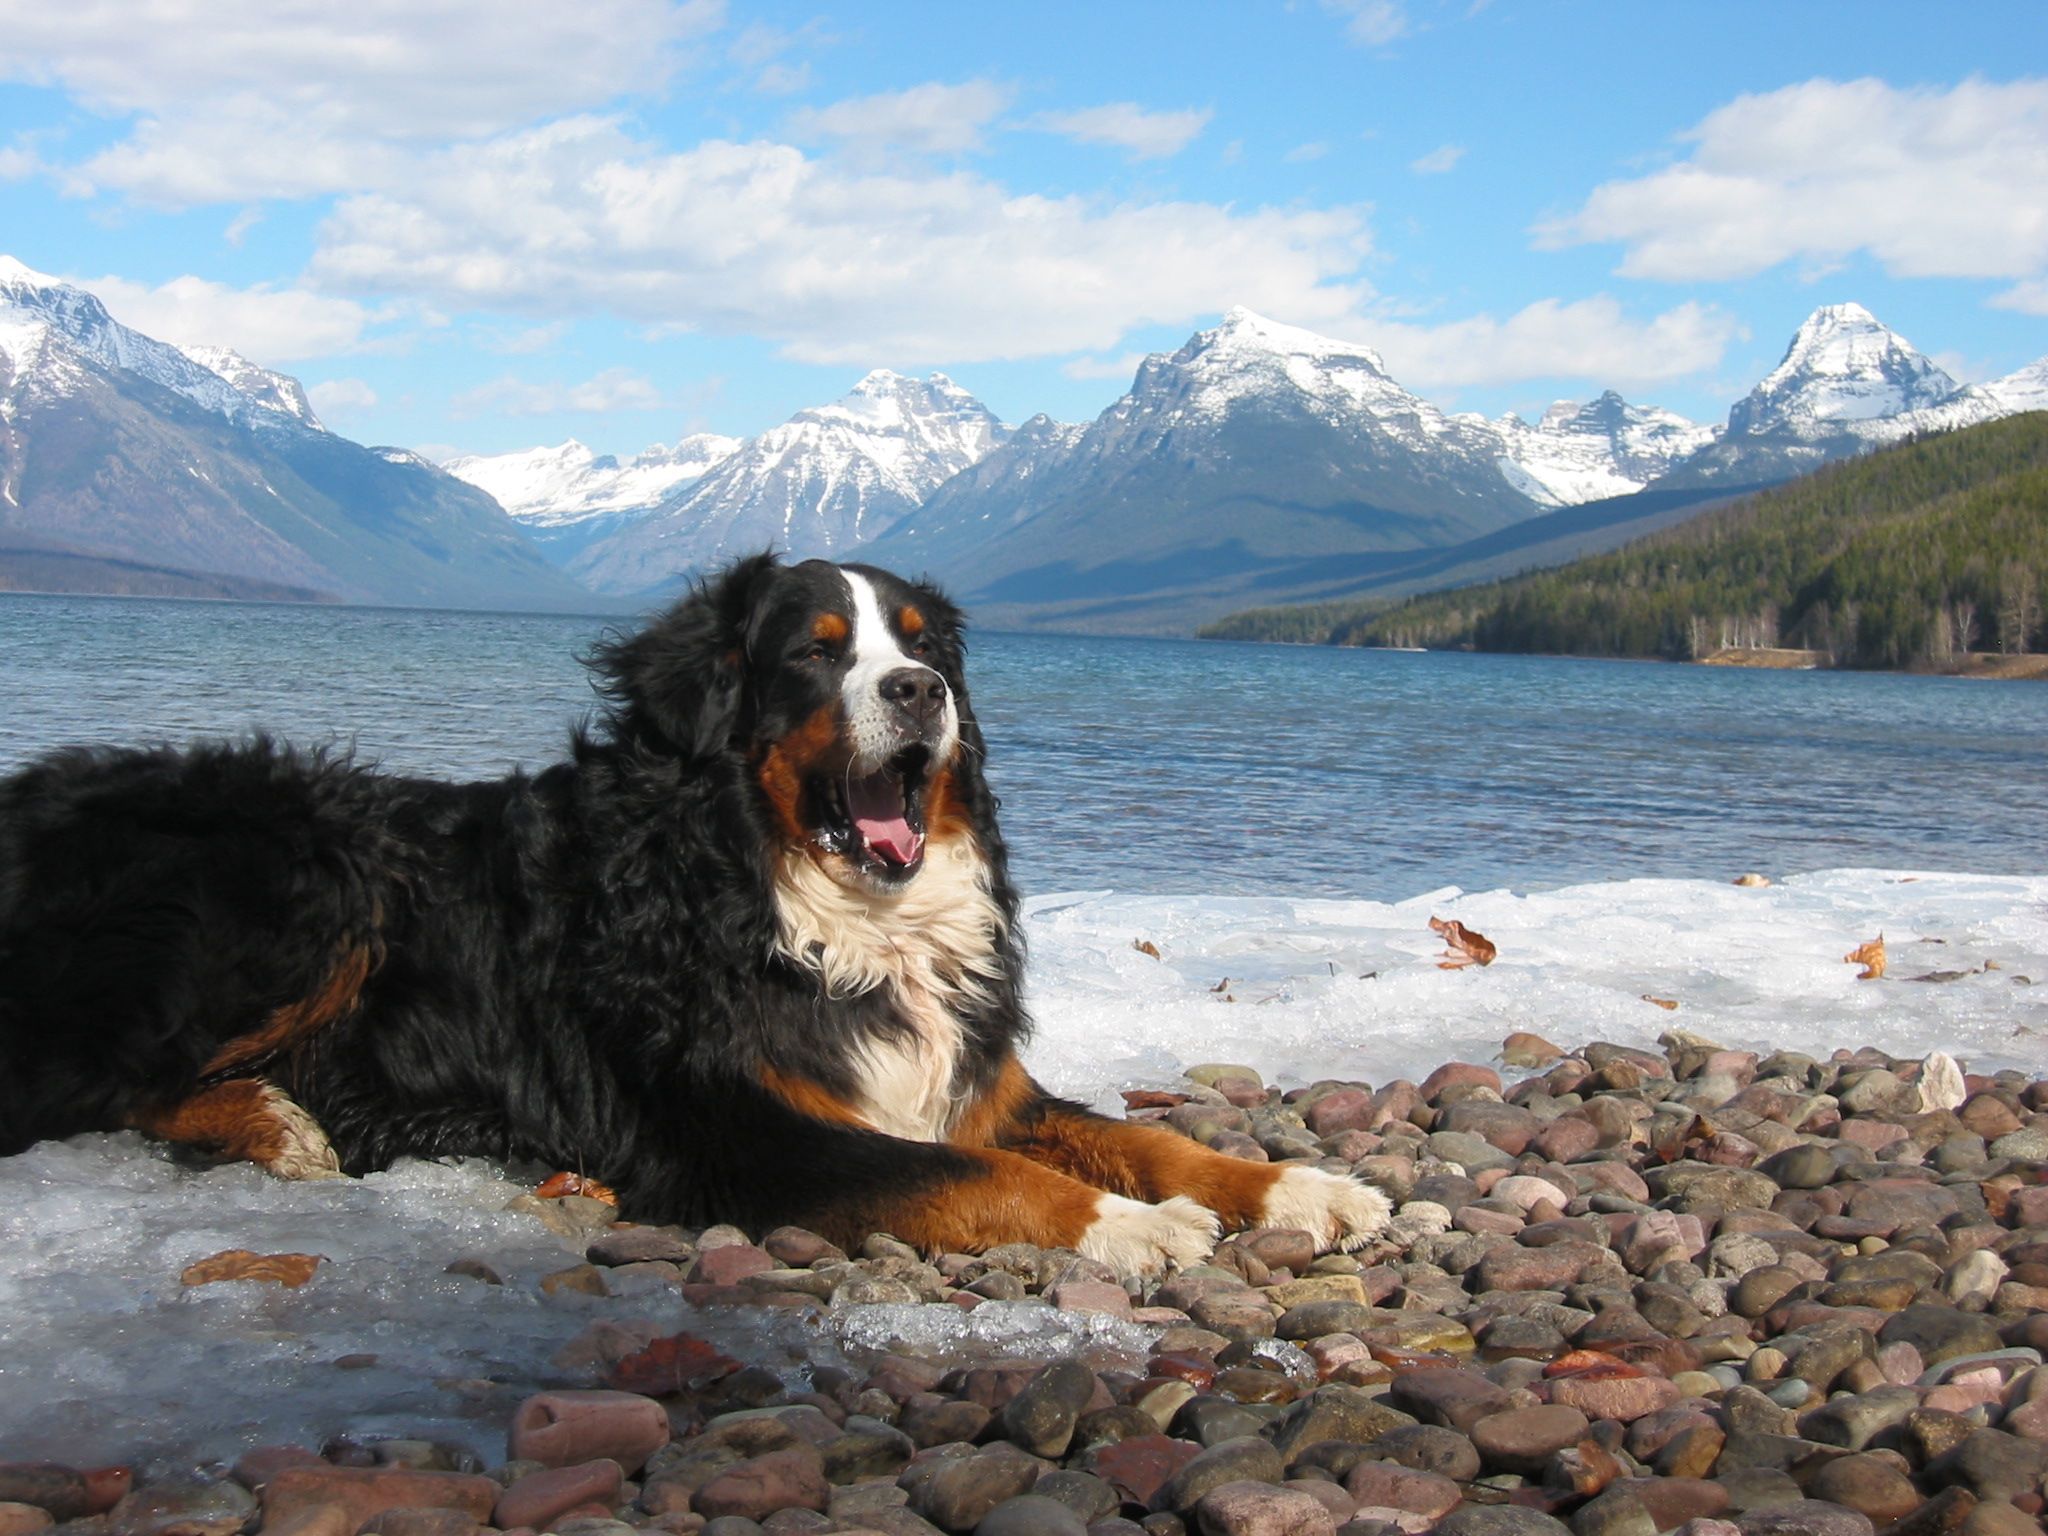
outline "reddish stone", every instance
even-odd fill
[[[779,1267],[777,1260],[765,1250],[754,1245],[741,1243],[709,1249],[702,1252],[687,1276],[692,1283],[722,1286],[737,1285],[748,1276]]]
[[[1608,1486],[1634,1496],[1649,1513],[1660,1531],[1672,1530],[1693,1519],[1713,1519],[1729,1507],[1729,1494],[1721,1484],[1706,1480],[1673,1476],[1649,1478],[1622,1478]]]
[[[1348,1131],[1366,1131],[1372,1129],[1372,1097],[1365,1090],[1353,1088],[1342,1088],[1324,1095],[1309,1106],[1303,1117],[1311,1133],[1319,1137],[1333,1136]]]
[[[1438,1520],[1462,1501],[1461,1487],[1452,1479],[1439,1473],[1411,1468],[1389,1461],[1360,1461],[1344,1479],[1345,1490],[1360,1504],[1408,1510]]]
[[[88,1499],[84,1475],[73,1468],[50,1462],[0,1464],[0,1501],[30,1504],[47,1511],[58,1521],[73,1520],[87,1513]]]
[[[31,1536],[50,1527],[55,1523],[52,1516],[39,1506],[18,1502],[0,1501],[0,1536]]]
[[[692,1498],[693,1511],[708,1517],[737,1516],[757,1521],[781,1509],[800,1508],[823,1512],[831,1494],[819,1450],[807,1444],[792,1446],[744,1461],[723,1471],[696,1490]]]
[[[501,1528],[528,1526],[545,1529],[569,1511],[585,1504],[596,1505],[607,1514],[617,1502],[623,1475],[618,1464],[609,1458],[532,1473],[513,1482],[495,1504],[494,1523]]]
[[[1542,1472],[1553,1454],[1578,1442],[1588,1431],[1587,1416],[1569,1405],[1545,1405],[1500,1412],[1476,1421],[1469,1435],[1486,1468],[1532,1476]]]
[[[1159,1435],[1145,1435],[1091,1448],[1084,1458],[1086,1470],[1111,1485],[1123,1496],[1124,1502],[1149,1508],[1160,1488],[1204,1450],[1200,1444]]]
[[[1570,1163],[1594,1150],[1599,1145],[1599,1133],[1590,1123],[1581,1117],[1566,1115],[1549,1122],[1532,1140],[1531,1145],[1537,1153],[1548,1160],[1560,1163]]]
[[[1147,1363],[1152,1374],[1186,1382],[1196,1387],[1198,1391],[1205,1390],[1213,1382],[1218,1371],[1217,1363],[1208,1357],[1189,1351],[1173,1351],[1153,1355]]]
[[[1475,1086],[1487,1088],[1496,1094],[1500,1093],[1502,1085],[1498,1072],[1489,1067],[1472,1063],[1450,1062],[1438,1067],[1420,1086],[1420,1098],[1432,1102],[1447,1088],[1454,1086]]]
[[[1576,1407],[1590,1419],[1612,1419],[1626,1423],[1667,1407],[1684,1398],[1682,1390],[1667,1378],[1650,1376],[1627,1378],[1563,1377],[1544,1384],[1544,1392],[1550,1402]]]
[[[1444,1425],[1465,1433],[1481,1419],[1508,1406],[1511,1400],[1504,1389],[1476,1372],[1453,1367],[1433,1369],[1413,1369],[1397,1371],[1388,1394],[1389,1403],[1425,1422]]]
[[[300,1446],[265,1446],[253,1448],[242,1455],[234,1464],[233,1474],[237,1481],[257,1492],[282,1470],[291,1467],[317,1467],[329,1464],[318,1453]]]
[[[1249,1480],[1225,1483],[1205,1495],[1196,1506],[1198,1529],[1207,1536],[1334,1536],[1336,1521],[1328,1508],[1317,1498],[1305,1492]]]
[[[555,1468],[604,1458],[617,1462],[628,1476],[635,1472],[671,1437],[667,1412],[652,1398],[617,1391],[565,1391],[539,1394],[525,1400],[515,1412],[508,1437],[508,1458],[534,1460]]]
[[[487,1522],[503,1489],[489,1478],[474,1475],[397,1469],[325,1466],[284,1468],[271,1478],[261,1493],[266,1529],[325,1505],[339,1506],[357,1529],[377,1514],[390,1509],[451,1509],[481,1524]]]
[[[1551,1485],[1569,1488],[1574,1493],[1588,1497],[1596,1495],[1624,1474],[1625,1469],[1616,1457],[1592,1438],[1586,1438],[1556,1453],[1545,1477]]]

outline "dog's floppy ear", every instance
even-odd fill
[[[585,659],[595,674],[595,686],[609,702],[613,725],[620,738],[654,738],[679,755],[700,759],[723,750],[738,723],[748,617],[762,585],[778,566],[773,553],[745,558],[698,584],[688,597],[635,633],[599,641]]]

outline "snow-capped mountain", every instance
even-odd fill
[[[1458,541],[1507,525],[1539,509],[1501,473],[1501,435],[1483,420],[1450,417],[1400,385],[1373,351],[1235,309],[1173,353],[1146,358],[1128,393],[1082,429],[1036,421],[969,474],[950,482],[871,547],[877,562],[931,570],[971,597],[1072,614],[1201,590],[1200,604],[1227,605],[1249,580],[1290,568]]]
[[[1590,402],[1557,401],[1532,425],[1511,413],[1488,423],[1502,438],[1501,470],[1511,484],[1542,506],[1566,506],[1636,492],[1718,437],[1717,427],[1697,424],[1665,409],[1632,405],[1611,389]]]
[[[723,559],[770,546],[797,558],[846,555],[920,505],[935,489],[990,452],[1010,431],[980,402],[941,373],[922,381],[877,369],[838,402],[800,412],[789,421],[745,443],[656,510],[598,538],[568,562],[569,571],[599,592],[632,593],[664,588]]]
[[[211,346],[187,346],[180,349],[187,357],[224,378],[248,399],[301,425],[323,431],[327,430],[318,419],[303,387],[297,379],[285,374],[264,368],[231,349]]]
[[[296,381],[214,348],[181,350],[116,322],[94,294],[0,257],[0,586],[207,595],[273,595],[406,603],[577,606],[582,598],[488,497],[412,455],[365,448],[320,427]]]
[[[623,462],[613,455],[600,455],[574,439],[555,446],[497,455],[459,457],[445,462],[444,469],[491,495],[555,561],[565,564],[590,544],[651,513],[695,483],[742,445],[740,439],[707,433],[687,435],[672,447],[658,444]]]
[[[1957,381],[1857,303],[1818,307],[1799,327],[1779,365],[1732,408],[1720,438],[1674,468],[1663,485],[1760,484],[1788,479],[1829,461],[1897,441],[1926,425],[1927,415],[1962,393]]]
[[[491,456],[466,456],[445,461],[443,468],[492,495],[506,511],[531,527],[560,526],[607,515],[654,509],[740,448],[741,439],[706,433],[686,436],[672,447],[658,444],[623,462],[613,455],[600,455],[573,438],[560,445]]]

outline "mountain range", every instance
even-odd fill
[[[1588,402],[1559,402],[1534,421],[1447,413],[1400,385],[1375,351],[1235,309],[1174,352],[1144,359],[1129,390],[1090,423],[1035,417],[1011,428],[951,379],[872,371],[845,396],[745,441],[700,433],[621,461],[576,443],[432,464],[399,450],[362,448],[325,429],[295,381],[220,349],[174,349],[117,324],[90,294],[0,258],[0,585],[49,584],[52,560],[99,566],[100,589],[131,590],[125,568],[361,601],[546,606],[652,600],[729,556],[771,544],[794,556],[851,555],[937,576],[990,624],[1179,633],[1230,610],[1471,578],[1608,548],[1710,501],[1906,437],[2048,406],[2048,358],[1992,384],[1963,386],[1856,304],[1823,306],[1800,327],[1780,364],[1714,426],[1605,393]]]
[[[122,326],[92,294],[0,256],[0,586],[190,596],[272,597],[431,606],[588,607],[590,597],[550,563],[492,498],[409,451],[363,447],[321,425],[297,382],[220,349],[181,350]]]

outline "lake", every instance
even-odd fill
[[[1552,658],[1364,651],[1144,639],[975,634],[968,674],[1021,883],[1028,893],[1082,889],[1227,895],[1331,895],[1393,900],[1440,887],[1537,889],[1643,875],[1709,877],[1864,865],[2022,874],[2041,869],[2048,801],[2048,686],[1898,675],[1767,671]],[[473,778],[551,762],[594,700],[574,655],[616,620],[556,616],[12,595],[0,599],[0,769],[58,743],[180,740],[265,729],[303,743],[339,740],[394,770]]]

